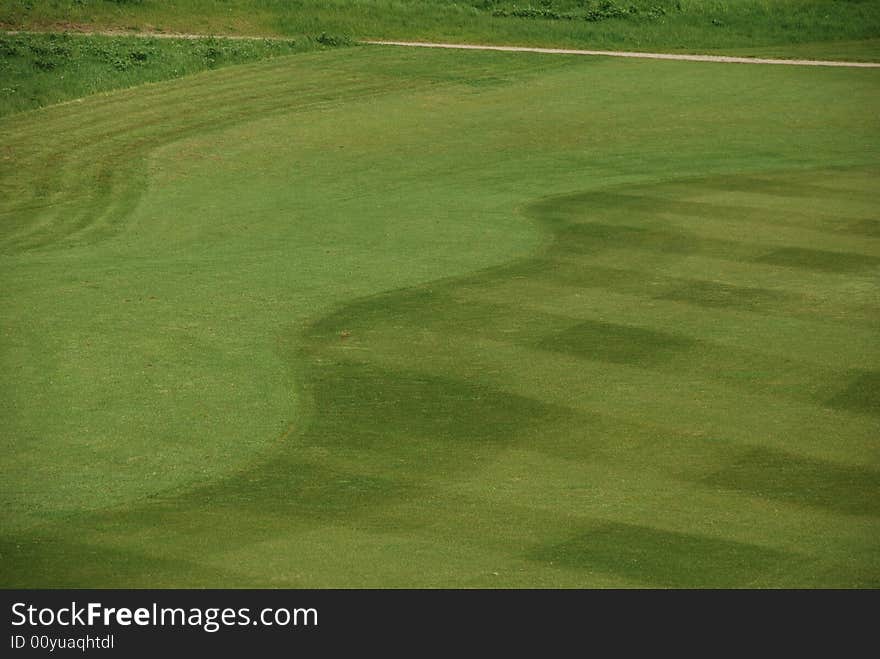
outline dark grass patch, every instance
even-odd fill
[[[340,344],[340,338],[351,339],[350,343],[358,341],[374,332],[398,332],[403,344],[415,345],[424,340],[425,333],[430,333],[443,343],[451,336],[472,335],[477,338],[528,344],[550,331],[560,331],[571,325],[571,317],[544,313],[518,307],[515,300],[508,304],[468,299],[467,294],[475,289],[491,291],[493,286],[507,283],[508,279],[498,276],[484,277],[479,279],[471,278],[458,287],[450,287],[440,284],[435,288],[402,290],[354,302],[336,313],[315,322],[305,332],[310,339],[320,339],[322,346],[330,347]],[[515,278],[524,268],[520,267],[507,273],[510,278]],[[541,272],[546,263],[542,263],[542,268],[528,267],[528,273]]]
[[[646,188],[643,194],[600,191],[546,199],[529,207],[533,214],[542,219],[579,223],[588,222],[593,223],[610,218],[619,218],[623,222],[642,221],[656,223],[659,218],[666,216],[695,217],[734,222],[749,219],[766,220],[767,212],[755,207],[724,203],[716,203],[649,194],[654,188]],[[683,188],[682,192],[692,194],[696,186],[705,186],[716,179],[709,179]],[[716,188],[706,188],[711,192]]]
[[[728,246],[724,241],[705,239],[684,232],[661,229],[593,222],[570,225],[558,233],[557,248],[565,252],[590,253],[603,249],[627,248],[679,254],[692,254]],[[725,254],[730,250],[724,249]]]
[[[712,308],[736,308],[750,311],[761,310],[768,310],[784,304],[791,303],[792,296],[779,292],[767,289],[755,287],[743,287],[708,281],[694,281],[657,296],[656,299],[672,300]]]
[[[538,343],[538,347],[545,350],[568,353],[584,358],[620,364],[637,365],[649,365],[661,362],[674,355],[695,346],[697,342],[684,336],[644,328],[599,321],[588,321],[579,324],[563,332],[547,337]]]
[[[565,224],[587,220],[595,220],[597,210],[615,210],[630,217],[637,215],[649,214],[651,209],[643,196],[634,194],[624,194],[606,191],[589,191],[550,197],[536,201],[528,206],[527,210],[529,214],[545,222]]]
[[[736,455],[721,469],[698,479],[704,485],[734,490],[743,494],[821,508],[840,513],[859,515],[880,516],[880,471],[865,467],[844,465],[765,448],[753,448]]]
[[[826,404],[833,408],[848,411],[880,415],[880,371],[867,371],[855,377],[845,389],[828,400]]]
[[[477,383],[435,375],[388,369],[371,363],[339,362],[315,371],[314,395],[319,408],[334,411],[309,433],[334,445],[379,448],[383,446],[393,451],[407,450],[407,446],[432,449],[450,443],[460,447],[509,444],[521,434],[538,426],[555,412],[554,407],[533,399],[497,390]]]
[[[876,219],[864,219],[862,220],[854,221],[846,226],[844,231],[848,233],[873,237],[880,237],[880,220]]]
[[[173,584],[177,587],[185,587],[189,584],[210,583],[228,583],[231,575],[227,570],[208,566],[196,556],[191,560],[152,556],[146,551],[110,547],[99,543],[92,544],[71,538],[33,535],[0,540],[0,557],[2,564],[0,571],[0,588],[32,588],[36,582],[47,588],[94,588],[96,583],[102,583],[106,587],[133,588],[163,587],[158,584]],[[113,565],[112,574],[107,571],[106,565]]]
[[[390,476],[378,476],[349,469],[336,468],[309,462],[297,450],[278,454],[261,466],[197,490],[199,496],[217,506],[233,506],[238,515],[253,507],[255,514],[275,513],[287,516],[292,522],[297,519],[323,519],[356,516],[385,501],[402,497],[412,490],[409,483]]]
[[[663,219],[664,214],[719,218],[735,221],[754,214],[754,210],[711,204],[675,200],[642,195],[593,192],[544,199],[528,207],[528,213],[554,231],[557,238],[552,251],[564,253],[591,254],[606,249],[636,249],[683,255],[701,254],[728,259],[751,259],[754,255],[754,249],[737,241],[703,237],[674,227]]]
[[[758,584],[775,573],[790,570],[793,562],[804,560],[795,555],[745,543],[695,534],[667,531],[641,525],[612,522],[597,522],[566,541],[542,547],[528,555],[532,559],[567,568],[612,573],[633,581],[654,587],[689,588],[724,588],[747,587]]]
[[[794,247],[787,247],[774,250],[754,260],[759,263],[790,267],[802,268],[824,272],[845,274],[855,273],[874,268],[880,267],[880,258],[857,253],[828,251]]]

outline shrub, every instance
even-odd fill
[[[348,36],[330,35],[323,31],[319,36],[315,37],[316,42],[322,45],[330,47],[336,47],[351,45],[351,40]]]

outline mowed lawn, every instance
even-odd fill
[[[2,443],[0,585],[5,587],[880,587],[880,131],[880,71],[636,61],[546,55],[363,48],[279,58],[21,113],[0,120],[0,407]]]

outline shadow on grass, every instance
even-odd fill
[[[565,541],[540,547],[528,556],[533,560],[569,569],[611,573],[650,587],[673,588],[742,588],[759,586],[766,578],[771,580],[782,564],[787,570],[797,565],[806,566],[806,560],[796,555],[750,544],[696,534],[668,531],[641,525],[612,522],[595,522]]]

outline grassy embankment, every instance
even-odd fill
[[[146,39],[130,36],[91,36],[63,34],[14,34],[0,35],[0,116],[79,98],[97,93],[180,77],[208,70],[280,56],[326,48],[342,44],[325,35],[309,36],[280,40],[233,40],[213,38],[193,39]]]

